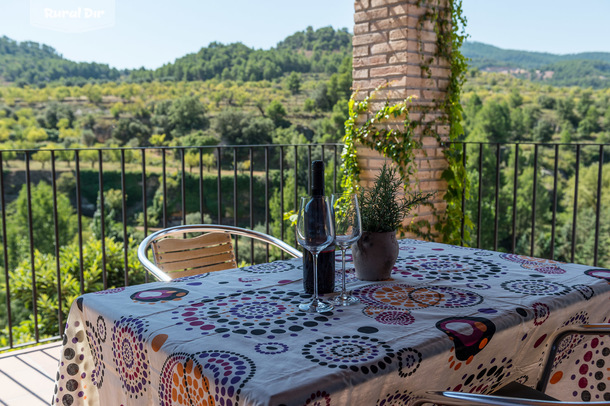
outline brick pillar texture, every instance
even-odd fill
[[[381,106],[387,97],[391,103],[399,102],[412,95],[410,119],[417,120],[421,118],[416,106],[436,106],[435,100],[442,100],[445,96],[450,74],[449,62],[435,57],[436,47],[436,36],[432,23],[426,22],[420,26],[420,18],[426,11],[425,5],[418,7],[415,0],[355,0],[353,48],[353,89],[357,92],[357,98],[361,99],[369,95],[380,85],[388,85],[374,97],[373,108]],[[422,137],[423,148],[415,152],[418,171],[411,181],[411,189],[435,193],[432,202],[438,214],[442,215],[446,207],[443,197],[447,189],[446,182],[441,179],[441,174],[448,165],[437,140],[432,136]],[[359,145],[358,152],[362,186],[370,186],[379,169],[386,160],[375,151]],[[416,219],[426,219],[433,226],[437,221],[431,208],[422,206],[412,212]],[[449,127],[441,124],[433,126],[433,130],[444,139],[448,139]],[[425,115],[425,119],[431,119],[439,116],[439,112],[430,111]],[[421,66],[424,60],[429,67],[429,71],[422,71]],[[387,124],[390,126],[400,126],[402,121]],[[416,136],[422,136],[422,129],[417,127]],[[409,222],[414,218],[408,218],[405,223]]]

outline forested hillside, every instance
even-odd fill
[[[117,80],[121,78],[121,72],[104,64],[92,63],[79,63],[67,60],[57,53],[54,48],[34,42],[23,42],[19,43],[4,36],[0,40],[0,82],[10,82],[19,86],[32,85],[46,86],[50,82],[61,82],[67,84],[84,84],[92,80]]]
[[[594,52],[562,55],[558,55],[549,53],[508,50],[477,42],[466,42],[463,46],[462,51],[465,56],[470,59],[469,64],[471,68],[489,71],[500,71],[509,72],[515,76],[558,86],[577,86],[599,88],[610,87],[610,53]]]
[[[470,218],[478,219],[478,193],[481,186],[482,206],[481,246],[493,249],[495,226],[495,178],[499,179],[498,238],[498,250],[509,252],[512,248],[513,199],[516,195],[516,253],[528,253],[534,247],[533,255],[549,258],[554,248],[554,258],[565,261],[591,264],[593,260],[597,203],[599,198],[600,238],[607,239],[610,234],[610,176],[610,148],[606,145],[601,156],[601,145],[610,143],[610,89],[596,89],[577,87],[555,87],[502,74],[472,71],[463,90],[464,126],[464,141],[483,144],[469,144],[467,170],[474,195],[467,205]],[[610,253],[600,249],[599,264],[610,265]],[[600,157],[603,161],[600,196],[597,195]],[[478,230],[475,229],[470,243],[476,246]],[[574,207],[576,207],[577,228],[573,229]],[[478,163],[482,162],[482,175],[479,179]],[[573,241],[576,247],[574,259],[571,252]],[[516,164],[516,147],[520,151]],[[535,192],[536,206],[532,207]],[[558,208],[554,218],[553,207]],[[535,218],[535,228],[530,224]],[[499,164],[497,158],[498,150],[500,154]],[[499,142],[509,145],[494,145]],[[483,154],[479,162],[480,150]],[[518,185],[515,193],[514,183]]]
[[[154,80],[189,81],[215,79],[249,81],[272,80],[292,72],[307,73],[336,73],[344,59],[351,56],[351,34],[345,29],[336,30],[331,27],[325,27],[314,30],[309,26],[306,30],[294,34],[279,42],[277,47],[266,50],[256,50],[239,43],[235,43],[227,45],[215,42],[203,47],[196,53],[186,55],[157,69],[142,69],[120,71],[107,65],[95,63],[77,63],[65,59],[51,47],[33,42],[17,42],[5,37],[0,37],[0,81],[14,83],[21,87],[28,85],[46,86],[52,84],[75,85],[81,86],[87,83],[103,83],[109,81],[141,82]]]

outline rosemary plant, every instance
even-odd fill
[[[404,219],[410,212],[414,208],[423,203],[426,203],[433,193],[411,192],[405,191],[404,197],[400,195],[400,190],[404,188],[402,181],[396,172],[396,168],[390,165],[384,164],[375,180],[374,186],[369,189],[361,189],[359,200],[363,232],[387,232],[396,231],[399,227]]]

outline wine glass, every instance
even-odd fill
[[[345,250],[349,247],[361,237],[362,233],[361,220],[357,196],[356,194],[332,194],[332,206],[334,211],[335,225],[335,244],[340,247],[342,255],[342,288],[340,294],[334,298],[334,303],[337,305],[346,306],[359,303],[359,299],[353,296],[346,288]]]
[[[314,294],[312,300],[307,303],[300,304],[298,308],[303,311],[320,313],[329,311],[333,309],[333,305],[320,299],[318,292],[318,275],[317,271],[318,261],[318,254],[334,241],[334,228],[331,211],[331,206],[326,196],[314,196],[312,197],[301,197],[296,229],[297,242],[312,254],[313,258],[313,276]]]

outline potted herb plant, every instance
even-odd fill
[[[352,247],[353,259],[357,278],[365,280],[384,280],[389,278],[393,267],[398,255],[398,244],[396,238],[396,233],[405,217],[415,208],[429,199],[433,193],[426,194],[419,192],[409,193],[405,191],[404,196],[400,193],[404,186],[394,167],[384,164],[375,180],[373,187],[369,189],[362,189],[359,196],[359,202],[363,231],[362,236]]]

